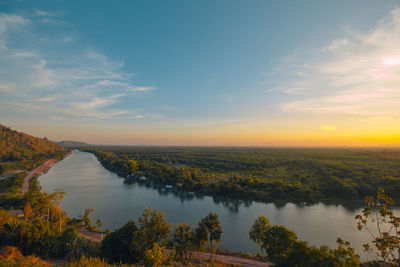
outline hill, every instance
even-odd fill
[[[45,138],[39,138],[20,132],[11,129],[5,126],[0,124],[0,173],[4,173],[16,169],[31,169],[48,158],[60,158],[69,151],[65,148],[64,148]]]

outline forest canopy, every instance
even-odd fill
[[[163,185],[172,185],[177,189],[215,195],[265,201],[284,201],[305,202],[328,201],[357,201],[361,203],[365,195],[372,195],[378,187],[382,187],[390,194],[394,196],[400,196],[400,150],[372,149],[284,148],[195,147],[148,147],[99,146],[89,147],[85,150],[94,153],[103,165],[126,179],[127,183],[137,181],[141,182],[139,178],[143,175],[147,178],[146,183],[151,183]]]

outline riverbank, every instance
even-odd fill
[[[282,225],[295,231],[299,238],[306,241],[315,246],[327,245],[333,248],[337,246],[336,241],[337,237],[344,237],[354,245],[360,254],[363,250],[362,245],[369,240],[368,234],[361,233],[357,230],[354,217],[360,213],[360,209],[341,205],[328,205],[321,203],[306,205],[301,205],[290,203],[267,203],[252,201],[245,201],[223,197],[211,197],[200,194],[191,194],[166,190],[159,190],[144,184],[125,184],[123,179],[113,172],[105,169],[93,154],[80,151],[74,151],[71,157],[64,161],[60,161],[50,172],[39,177],[40,183],[46,191],[51,192],[60,187],[67,192],[63,199],[63,208],[70,217],[82,216],[85,207],[96,208],[96,212],[91,214],[92,222],[101,219],[103,223],[103,229],[118,230],[126,221],[138,218],[146,207],[161,210],[173,225],[184,222],[193,227],[197,226],[199,221],[210,211],[218,213],[223,231],[222,238],[219,248],[234,251],[248,252],[254,255],[260,252],[255,243],[249,240],[248,232],[257,217],[262,215],[268,218],[271,224]]]
[[[274,203],[278,205],[284,205],[288,203],[294,203],[302,206],[313,205],[320,203],[331,205],[342,205],[352,209],[358,209],[362,207],[364,203],[364,197],[356,199],[339,195],[334,197],[329,194],[324,195],[318,190],[312,190],[304,186],[300,183],[292,182],[288,184],[280,180],[274,181],[266,181],[256,178],[245,178],[237,176],[221,178],[217,178],[210,174],[204,174],[201,170],[195,169],[189,167],[185,168],[181,165],[177,168],[151,161],[135,161],[125,154],[106,152],[94,149],[83,149],[84,152],[88,152],[95,155],[103,167],[115,173],[119,176],[123,178],[126,184],[130,184],[137,183],[152,187],[160,191],[193,194],[213,197],[219,201],[229,200],[236,201],[249,202],[254,201],[266,203]]]
[[[22,185],[22,189],[21,191],[23,195],[25,195],[29,188],[29,185],[31,180],[35,175],[39,176],[48,172],[48,171],[59,161],[55,159],[48,159],[42,164],[33,170],[27,173],[27,174],[24,179],[24,181]],[[72,155],[72,152],[69,152],[62,157],[62,159],[64,159]]]
[[[44,173],[47,173],[52,166],[53,166],[56,161],[55,159],[49,159],[51,160],[46,160],[46,162],[42,164],[33,170],[31,171],[25,176],[24,181],[22,185],[22,194],[25,195],[29,189],[29,185],[32,178],[36,175],[38,176]]]

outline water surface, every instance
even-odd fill
[[[223,230],[222,241],[219,247],[228,250],[254,253],[258,251],[257,246],[248,238],[248,232],[255,219],[261,215],[266,216],[272,224],[279,224],[295,231],[300,239],[308,241],[311,245],[329,245],[336,248],[336,238],[341,237],[352,242],[356,248],[370,239],[366,233],[360,233],[356,228],[354,217],[361,209],[350,210],[340,205],[333,205],[317,204],[309,206],[301,206],[289,203],[282,205],[240,201],[220,200],[207,196],[197,196],[185,194],[175,194],[161,191],[138,184],[127,185],[123,183],[123,179],[102,167],[102,166],[93,154],[73,150],[72,155],[58,163],[45,175],[40,176],[39,180],[44,190],[49,191],[60,188],[67,192],[62,202],[63,207],[69,216],[75,217],[84,213],[84,209],[89,207],[98,210],[91,216],[94,223],[98,217],[104,222],[103,228],[114,229],[120,227],[130,219],[137,219],[145,207],[156,208],[164,212],[168,221],[174,223],[185,222],[195,227],[201,219],[207,215],[209,211],[218,213]]]

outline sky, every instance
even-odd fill
[[[275,146],[400,146],[400,1],[340,0],[336,1],[194,0],[71,1],[57,0],[50,1],[0,0],[0,123],[20,131],[54,140],[74,140],[97,144],[142,145]]]

